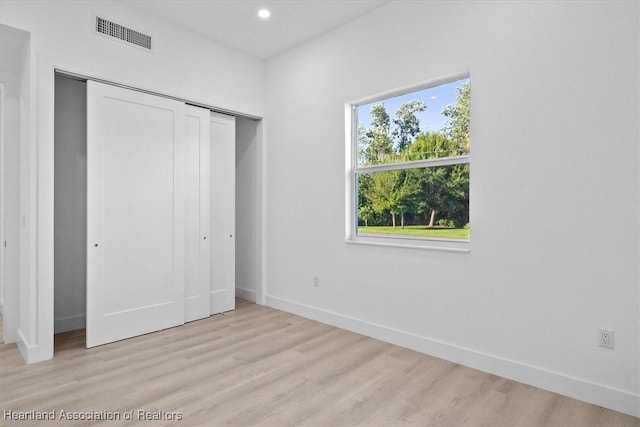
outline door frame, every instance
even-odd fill
[[[54,145],[55,77],[56,73],[84,80],[92,80],[175,99],[179,99],[169,95],[130,86],[107,79],[87,74],[57,56],[39,53],[32,88],[37,85],[37,97],[32,96],[31,102],[32,114],[31,125],[34,135],[29,141],[32,148],[29,161],[32,166],[29,177],[31,183],[27,197],[34,201],[29,219],[37,231],[28,237],[31,248],[28,261],[30,274],[33,278],[24,285],[34,297],[30,301],[28,314],[37,338],[34,342],[29,342],[20,336],[19,348],[28,364],[53,358],[54,314],[54,226],[53,222],[54,202]],[[182,99],[187,104],[204,107],[213,111],[245,117],[259,121],[258,149],[258,159],[256,171],[256,179],[261,181],[259,188],[260,199],[257,204],[260,218],[256,232],[256,253],[259,257],[256,261],[259,279],[256,286],[258,304],[264,304],[267,293],[266,268],[266,169],[266,123],[263,117]]]

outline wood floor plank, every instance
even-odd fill
[[[73,331],[55,336],[55,356],[53,360],[26,366],[15,344],[0,345],[0,411],[62,411],[99,414],[105,411],[122,415],[134,410],[132,420],[67,420],[62,426],[137,426],[143,424],[163,426],[474,426],[640,427],[640,419],[592,405],[293,315],[238,299],[235,311],[188,323],[182,326],[86,350],[84,331]],[[0,425],[42,425],[37,422],[0,419]],[[137,418],[139,410],[148,416],[164,417],[153,422]]]

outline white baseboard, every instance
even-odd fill
[[[436,340],[336,313],[272,296],[266,296],[266,306],[285,311],[357,333],[437,357],[482,371],[520,382],[640,418],[640,395],[590,382],[522,363]]]
[[[21,354],[23,358],[27,364],[34,363],[39,361],[38,356],[38,350],[37,346],[30,344],[20,329],[18,327],[17,332],[17,339],[16,343]]]
[[[81,329],[84,329],[86,326],[86,314],[81,314],[79,315],[67,316],[67,317],[55,319],[54,322],[54,333],[58,333]]]
[[[238,287],[236,287],[236,296],[245,299],[255,303],[256,301],[256,291]]]

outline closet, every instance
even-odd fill
[[[55,332],[86,327],[87,348],[175,326],[213,314],[235,309],[235,117],[216,113],[177,100],[92,81],[81,81],[56,75],[54,251]]]

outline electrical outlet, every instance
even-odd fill
[[[607,329],[598,329],[598,346],[613,349],[614,345],[614,331]]]
[[[313,276],[313,286],[317,288],[320,287],[320,278],[317,276]]]

